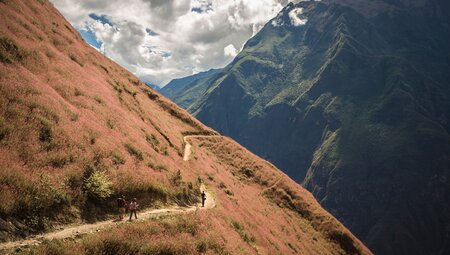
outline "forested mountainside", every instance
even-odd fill
[[[270,161],[313,193],[322,205],[345,224],[377,254],[444,254],[449,252],[450,210],[450,71],[450,31],[449,21],[450,3],[442,0],[403,0],[393,1],[330,0],[289,4],[256,35],[249,40],[233,62],[221,70],[208,84],[207,89],[186,108],[205,124],[235,139],[255,153]]]
[[[251,153],[229,138],[223,137],[150,88],[133,75],[92,48],[48,1],[2,0],[0,4],[0,247],[0,253],[41,254],[273,254],[372,254],[369,250],[338,221],[321,207],[311,194],[272,165]],[[136,198],[140,205],[139,220],[129,222],[111,221],[118,217],[116,200],[122,193],[128,198]],[[56,237],[59,231],[89,227],[94,222],[107,223],[108,227],[81,234],[77,232],[50,240],[32,236],[46,231]],[[213,204],[204,209],[196,208],[203,186]],[[153,217],[143,217],[143,212],[152,209],[166,211]],[[25,247],[20,240],[29,241],[39,246]],[[177,213],[169,213],[175,207]]]

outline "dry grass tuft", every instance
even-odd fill
[[[21,61],[26,57],[26,51],[21,48],[12,40],[9,38],[5,37],[1,37],[0,40],[0,62],[10,64]]]
[[[125,144],[124,146],[130,155],[133,156],[137,159],[141,161],[144,160],[143,153],[135,147],[133,145],[129,144]]]

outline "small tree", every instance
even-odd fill
[[[113,194],[112,183],[104,172],[98,171],[92,171],[90,175],[86,176],[84,179],[83,187],[88,196],[95,198],[102,199],[106,198],[112,195]]]

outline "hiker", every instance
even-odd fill
[[[202,191],[201,195],[202,201],[202,207],[206,206],[205,205],[206,198],[206,194],[205,191]]]
[[[122,196],[117,199],[117,203],[119,210],[119,216],[120,220],[122,220],[126,212],[126,206],[127,208],[126,204],[127,206],[126,200],[124,195],[120,195]]]
[[[136,212],[139,205],[138,206],[137,199],[135,198],[133,198],[129,205],[130,215],[129,219],[131,222],[132,218],[133,212],[136,220],[137,219],[137,215]]]

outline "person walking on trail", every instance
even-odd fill
[[[202,201],[202,207],[205,207],[206,195],[205,191],[202,191],[201,195]]]
[[[122,220],[126,212],[126,209],[127,205],[126,200],[124,195],[120,195],[122,196],[117,199],[117,203],[119,211],[119,216],[120,220]]]
[[[129,205],[130,215],[129,219],[131,222],[132,218],[133,212],[136,220],[137,218],[137,212],[136,214],[139,204],[138,206],[137,199],[135,198],[133,198]]]

